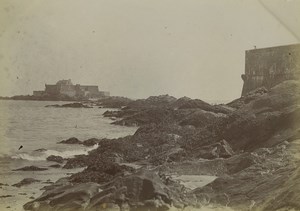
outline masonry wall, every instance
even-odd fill
[[[245,54],[245,72],[242,76],[244,83],[242,92],[242,96],[255,89],[263,86],[268,89],[276,85],[285,80],[295,79],[299,79],[300,71],[300,44],[294,44],[296,45],[281,46],[268,48],[248,50]]]

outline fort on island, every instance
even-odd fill
[[[293,45],[279,46],[275,47],[265,48],[259,49],[247,50],[245,54],[245,72],[242,76],[244,83],[242,91],[242,96],[246,95],[249,92],[257,88],[262,87],[269,89],[285,80],[289,80],[293,79],[297,80],[300,79],[300,44],[295,44]]]
[[[70,78],[69,80],[61,80],[59,81],[54,85],[45,84],[45,90],[43,91],[33,91],[33,96],[39,97],[48,96],[66,96],[72,98],[99,98],[106,97],[110,95],[110,93],[106,91],[99,91],[99,90],[98,86],[94,85],[81,85],[79,84],[73,85]]]

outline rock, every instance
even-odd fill
[[[202,109],[200,110],[216,113],[220,113],[227,114],[231,112],[230,110],[218,105],[210,105],[210,104],[198,99],[193,99],[195,100],[185,97],[179,99],[172,104],[172,107],[176,109]]]
[[[89,165],[86,169],[81,172],[75,174],[70,177],[70,181],[78,183],[87,182],[95,182],[101,184],[111,181],[114,177],[122,176],[130,172],[134,171],[134,169],[130,167],[117,164],[110,161],[100,160],[93,164],[94,165]]]
[[[40,152],[44,152],[48,150],[44,148],[39,148],[41,149],[37,149],[33,151]]]
[[[93,145],[97,144],[103,140],[103,139],[92,138],[87,140],[86,140],[81,143],[85,146],[95,146]]]
[[[41,196],[30,202],[26,203],[23,207],[25,210],[53,210],[54,206],[58,210],[73,210],[84,209],[86,205],[93,196],[98,193],[100,186],[95,183],[87,183],[83,184],[69,185],[55,187],[56,188],[45,191]]]
[[[12,170],[15,171],[44,171],[49,169],[46,168],[42,168],[34,166],[25,166],[25,167],[17,169]]]
[[[201,147],[198,152],[197,158],[198,157],[204,158],[206,159],[225,158],[231,157],[234,153],[232,149],[229,144],[225,140],[221,140],[220,142],[213,144]]]
[[[300,186],[300,169],[298,166],[297,170],[295,170],[293,174],[288,177],[285,178],[284,182],[276,192],[272,192],[275,194],[271,197],[267,198],[267,200],[263,202],[264,203],[260,206],[261,210],[279,210],[283,208],[287,210],[300,210],[300,198],[299,194]]]
[[[120,187],[121,186],[125,186],[126,188],[126,194],[129,199],[129,201],[133,203],[136,202],[144,201],[153,199],[157,198],[161,198],[165,203],[169,204],[171,203],[171,199],[168,192],[170,192],[169,188],[165,185],[163,183],[161,179],[155,173],[148,171],[142,170],[134,174],[124,177],[118,181],[115,182],[115,185]]]
[[[134,101],[128,98],[115,96],[111,96],[113,97],[109,97],[98,100],[98,102],[101,106],[101,108],[121,108],[127,106],[130,102]]]
[[[59,104],[52,105],[48,105],[44,107],[49,107],[64,108],[93,108],[93,107],[86,105],[85,105],[81,103],[67,103],[69,104],[57,105]]]
[[[48,167],[56,168],[60,168],[62,166],[58,164],[53,164],[55,165],[51,165]]]
[[[13,197],[13,195],[1,195],[0,198],[6,198]]]
[[[172,111],[168,109],[162,108],[151,108],[144,110],[130,116],[124,118],[120,120],[113,122],[112,124],[120,125],[125,126],[138,126],[145,125],[153,123],[159,123],[166,119],[168,119],[171,114],[172,116]]]
[[[0,187],[3,186],[8,186],[8,184],[0,183]]]
[[[90,163],[88,157],[85,155],[77,155],[73,158],[68,159],[66,164],[63,167],[63,168],[68,169],[78,168],[85,167]]]
[[[59,156],[56,156],[52,155],[47,157],[47,161],[51,161],[59,163],[63,163],[64,161],[63,157]]]
[[[26,178],[22,180],[18,183],[12,185],[12,186],[20,188],[19,187],[25,186],[23,185],[29,185],[36,182],[40,182],[40,180],[38,180],[31,178]]]
[[[121,118],[120,124],[140,126],[134,135],[116,139],[92,139],[85,141],[86,145],[99,144],[98,148],[85,155],[77,156],[68,160],[64,168],[87,167],[83,171],[72,175],[60,184],[56,183],[46,187],[43,195],[30,204],[31,211],[35,205],[41,210],[51,207],[51,209],[78,208],[98,209],[165,210],[172,209],[171,204],[183,210],[187,206],[191,209],[205,205],[228,207],[237,210],[254,210],[299,209],[298,183],[299,173],[299,149],[300,143],[294,144],[300,137],[299,123],[300,115],[299,101],[300,95],[299,82],[293,81],[287,81],[268,90],[260,89],[225,106],[213,106],[199,100],[183,99],[176,100],[169,96],[153,97],[148,99],[132,101],[124,108],[116,112],[107,113],[106,115]],[[210,177],[209,181],[192,190],[185,188],[178,182],[171,179],[173,174],[185,176],[200,175]],[[77,196],[70,193],[78,185],[85,185],[92,182],[98,184],[102,191],[86,194],[87,188]],[[127,167],[134,164],[142,166],[139,170]]]
[[[103,205],[109,205],[113,207],[119,206],[124,208],[129,206],[129,210],[167,210],[167,208],[170,208],[172,192],[167,186],[163,184],[162,180],[153,172],[143,170],[133,174],[123,177],[118,177],[109,187],[102,191],[92,197],[88,206],[87,205],[87,210],[92,210],[98,207],[103,207]]]
[[[218,114],[211,112],[204,111],[199,109],[195,109],[195,110],[188,114],[182,119],[180,120],[179,125],[183,126],[190,125],[194,126],[195,127],[202,127],[206,126],[211,123],[212,123],[218,119],[219,118],[224,118],[227,116],[223,114]]]
[[[69,139],[58,142],[60,144],[82,144],[82,142],[78,139],[76,137],[73,137],[69,138]]]

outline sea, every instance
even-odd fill
[[[82,141],[91,138],[116,138],[134,134],[137,129],[136,127],[125,127],[110,124],[114,121],[101,115],[107,110],[96,106],[92,108],[67,108],[45,107],[48,105],[70,103],[68,102],[0,100],[0,210],[23,210],[22,206],[27,202],[39,197],[43,191],[43,187],[61,178],[77,172],[83,170],[82,168],[76,169],[71,169],[53,168],[48,166],[58,163],[47,161],[46,158],[51,155],[61,156],[64,158],[70,158],[80,154],[88,154],[88,152],[98,147],[97,145],[87,147],[80,145],[60,144],[56,143],[71,137],[75,137]],[[18,183],[25,178],[33,178],[40,181],[27,186],[23,186],[19,188],[11,185]],[[14,171],[12,170],[32,165],[49,169],[45,171]]]

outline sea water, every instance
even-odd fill
[[[61,156],[65,158],[70,158],[80,154],[88,154],[89,151],[97,148],[97,145],[89,147],[78,145],[58,144],[56,143],[74,136],[80,140],[86,140],[90,138],[117,138],[133,134],[137,128],[133,127],[124,127],[111,124],[112,120],[103,117],[102,115],[107,109],[97,108],[65,108],[45,107],[46,105],[57,104],[63,104],[67,102],[31,101],[22,101],[0,100],[0,183],[8,185],[0,185],[0,210],[22,210],[22,205],[27,202],[39,196],[42,192],[41,188],[49,182],[54,182],[58,179],[79,171],[83,169],[73,169],[69,170],[60,168],[52,168],[48,166],[57,163],[46,161],[46,158],[51,155]],[[19,182],[25,178],[34,178],[42,181],[18,188],[11,185]],[[46,171],[12,171],[15,169],[32,165],[48,168]],[[20,146],[23,146],[20,150]]]

